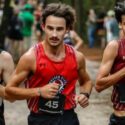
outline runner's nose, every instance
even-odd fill
[[[57,31],[55,29],[53,32],[53,37],[57,37]]]

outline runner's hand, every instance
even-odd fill
[[[50,83],[40,88],[41,94],[41,96],[45,98],[50,99],[54,98],[58,92],[59,88],[59,84],[55,83]]]
[[[85,108],[86,107],[89,105],[89,100],[85,95],[81,94],[79,95],[77,95],[75,101],[76,99],[76,103],[79,103],[81,107]]]

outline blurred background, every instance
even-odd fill
[[[96,47],[100,47],[104,48],[106,44],[106,27],[104,23],[106,22],[107,18],[107,13],[109,10],[113,10],[115,0],[106,0],[102,2],[103,1],[97,0],[0,0],[0,48],[6,49],[11,52],[14,56],[20,56],[27,48],[22,45],[21,44],[19,45],[24,47],[18,49],[20,49],[19,55],[14,55],[12,51],[12,47],[10,46],[14,46],[16,49],[18,45],[11,45],[8,43],[13,43],[13,41],[26,41],[25,37],[26,38],[28,38],[28,41],[31,37],[31,32],[35,31],[34,35],[40,40],[41,35],[40,37],[42,31],[39,26],[40,16],[42,15],[42,11],[44,8],[48,3],[57,2],[65,3],[71,5],[76,11],[77,15],[77,19],[76,23],[75,28],[76,31],[83,40],[85,45],[86,44],[91,48]],[[30,26],[26,26],[31,30],[26,31],[30,33],[25,33],[26,28],[22,29],[21,29],[25,24],[28,19],[25,18],[25,11],[30,11],[29,18],[33,18],[30,21]],[[18,33],[17,36],[13,33],[15,29],[14,28],[14,27],[18,28],[16,29],[17,31],[21,30],[20,34]],[[92,33],[89,29],[92,24],[94,27]],[[26,6],[26,4],[30,4],[32,6]],[[89,17],[93,17],[90,20]],[[40,32],[37,32],[39,28]],[[15,18],[17,21],[14,22]],[[14,30],[11,30],[13,27]],[[93,12],[90,11],[94,11],[94,15]]]

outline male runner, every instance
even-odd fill
[[[120,35],[119,40],[114,40],[110,42],[107,46],[104,51],[103,57],[101,65],[99,72],[97,76],[96,85],[95,87],[98,92],[100,92],[110,87],[111,86],[113,86],[113,90],[111,100],[112,98],[114,112],[113,113],[110,118],[110,122],[109,125],[125,125],[125,0],[116,0],[115,9],[115,15],[117,20],[119,24],[120,31]]]
[[[10,100],[18,100],[27,99],[27,102],[30,112],[28,119],[28,125],[80,125],[76,114],[73,109],[76,107],[76,103],[79,103],[84,109],[89,103],[89,97],[92,88],[92,84],[90,79],[86,71],[85,58],[82,53],[77,51],[70,46],[64,43],[63,41],[65,33],[69,30],[72,30],[75,19],[75,13],[73,9],[69,6],[64,4],[58,4],[54,3],[52,4],[48,4],[44,10],[42,16],[42,27],[45,33],[45,39],[27,51],[21,58],[11,79],[8,84],[6,88],[6,98]],[[77,96],[75,90],[77,80],[79,80],[80,88],[80,92]],[[26,88],[22,88],[18,86],[24,81],[25,81]]]

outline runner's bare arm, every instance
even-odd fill
[[[77,50],[78,50],[82,47],[84,43],[82,39],[80,37],[75,31],[71,31],[71,35],[73,39],[75,44],[74,48]]]
[[[0,97],[4,98],[4,97],[5,93],[4,95],[5,91],[5,87],[2,85],[0,85]]]
[[[8,99],[12,98],[10,99],[19,99],[27,97],[28,99],[28,97],[32,97],[35,93],[36,94],[38,93],[34,90],[36,89],[28,89],[20,88],[19,85],[26,79],[30,72],[32,72],[34,67],[34,57],[32,60],[31,55],[33,53],[28,51],[27,53],[23,55],[19,61],[19,63],[18,63],[16,68],[13,74],[6,87],[5,92],[6,99],[10,100]]]
[[[6,84],[9,80],[14,70],[14,63],[12,57],[8,52],[4,51],[2,51],[1,54],[1,64],[0,62],[2,72],[1,73],[1,79],[3,80],[3,84],[6,85]],[[1,85],[0,86],[0,97],[4,98],[5,88],[5,86]]]
[[[99,92],[100,92],[105,89],[115,84],[121,79],[124,77],[125,77],[125,68],[123,68],[117,72],[113,74],[110,75],[111,68],[114,62],[116,55],[117,57],[118,47],[118,43],[117,41],[113,41],[109,43],[104,51],[102,62],[97,76],[96,81],[95,89]]]
[[[55,84],[50,84],[43,86],[45,87],[37,88],[23,88],[18,86],[28,77],[28,76],[31,72],[34,73],[36,69],[36,65],[34,52],[31,52],[34,50],[31,50],[26,53],[26,54],[22,56],[13,74],[6,87],[5,92],[6,99],[12,101],[17,100],[21,100],[31,98],[36,96],[40,96],[42,95],[44,97],[49,98],[53,98],[56,93],[58,90],[59,84],[58,86],[55,82]],[[53,91],[52,92],[51,94],[49,90]]]
[[[80,105],[84,108],[84,107],[88,106],[89,102],[88,99],[89,101],[89,97],[86,96],[86,94],[90,95],[92,88],[93,84],[92,86],[92,81],[91,81],[89,76],[86,70],[85,58],[83,54],[79,53],[77,54],[78,68],[79,79],[80,89],[80,94],[78,95],[78,99],[77,100]]]
[[[77,56],[78,66],[79,82],[80,86],[80,92],[90,93],[89,94],[91,93],[92,85],[92,81],[91,81],[89,76],[86,70],[86,64],[84,55],[79,52],[78,52]]]
[[[9,53],[5,53],[3,56],[4,59],[2,60],[4,60],[3,65],[3,74],[2,75],[4,83],[7,84],[12,75],[12,74],[14,70],[14,63],[12,57]]]

